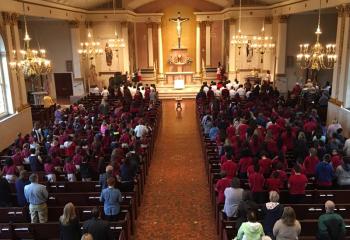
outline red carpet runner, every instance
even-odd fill
[[[174,101],[163,101],[163,114],[152,162],[147,180],[143,202],[140,210],[136,228],[136,240],[170,240],[174,239],[183,240],[212,240],[217,239],[215,232],[215,224],[213,210],[210,201],[209,190],[202,155],[199,132],[198,131],[195,112],[195,100],[189,100],[182,103],[183,107],[181,114],[177,114],[175,110],[176,105]]]

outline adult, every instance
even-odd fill
[[[105,168],[105,173],[100,174],[99,179],[99,183],[101,187],[101,189],[104,189],[108,187],[107,180],[108,178],[113,176],[113,170],[114,170],[113,166],[109,165]]]
[[[144,124],[142,119],[140,119],[137,126],[135,127],[134,131],[137,138],[140,139],[148,134],[148,129]]]
[[[114,177],[108,177],[107,182],[108,188],[103,189],[101,193],[100,200],[100,201],[104,203],[104,213],[107,221],[117,221],[119,212],[120,212],[120,202],[122,201],[122,197],[121,193],[117,188],[116,190],[115,185],[116,181]]]
[[[79,220],[77,216],[76,215],[75,206],[70,202],[64,206],[63,213],[60,217],[59,219],[60,229],[60,239],[63,240],[79,240],[81,235],[80,230]]]
[[[2,176],[3,174],[1,170],[0,173],[0,207],[7,207],[11,206],[11,188],[9,182]]]
[[[291,203],[302,203],[305,197],[305,189],[307,185],[308,181],[307,177],[303,174],[301,172],[301,168],[299,165],[295,165],[294,168],[295,173],[289,177],[288,182],[289,194]]]
[[[297,239],[300,234],[301,230],[301,226],[299,222],[296,218],[295,210],[291,207],[285,207],[281,218],[275,224],[273,228],[273,234],[276,240],[286,240]]]
[[[231,187],[226,188],[224,191],[225,202],[223,212],[229,217],[235,217],[237,213],[238,206],[242,199],[244,190],[240,187],[240,180],[237,178],[233,178],[231,183]]]
[[[27,203],[26,199],[24,195],[24,188],[25,186],[30,184],[30,182],[28,178],[28,173],[26,170],[22,170],[19,175],[19,177],[16,181],[15,183],[17,198],[17,203],[19,207],[24,207]]]
[[[262,206],[263,221],[262,222],[265,234],[272,238],[273,238],[273,227],[276,222],[281,218],[283,211],[283,207],[279,202],[279,195],[276,191],[273,191],[269,192],[269,202],[268,202]]]
[[[215,186],[215,190],[217,193],[217,197],[216,199],[217,203],[224,203],[225,201],[225,197],[224,192],[226,189],[226,188],[230,187],[232,180],[232,178],[228,177],[226,173],[226,172],[223,171],[219,174],[221,175],[221,179],[218,180]]]
[[[92,218],[84,222],[82,229],[83,234],[88,233],[92,235],[93,239],[94,240],[112,240],[113,238],[108,222],[105,221],[100,218],[100,212],[98,208],[99,207],[94,207],[91,212],[91,217]]]
[[[319,217],[318,222],[318,239],[321,240],[336,240],[343,239],[345,236],[346,229],[345,228],[345,224],[343,219],[339,214],[335,213],[334,214],[335,204],[333,201],[326,201],[325,205],[325,209],[326,213],[323,214]]]
[[[245,239],[254,240],[261,240],[264,235],[264,233],[262,225],[258,222],[257,221],[256,213],[253,211],[249,211],[247,214],[247,220],[249,221],[242,223],[242,224],[239,229],[237,235],[237,240],[247,240]]]
[[[331,161],[331,157],[329,154],[325,154],[323,157],[322,161],[316,165],[316,176],[315,174],[317,184],[319,188],[329,188],[332,186],[332,182],[334,177],[334,173],[333,168],[330,162]]]
[[[45,186],[38,183],[38,175],[34,173],[32,174],[31,174],[29,178],[30,184],[25,186],[24,189],[24,194],[26,199],[29,204],[29,209],[31,217],[31,222],[34,223],[46,223],[48,219],[48,210],[46,202],[47,202],[48,198],[48,192]]]
[[[125,192],[129,192],[133,191],[134,187],[134,179],[136,175],[137,171],[137,167],[132,160],[130,155],[124,159],[124,160],[121,166],[120,167],[120,180],[121,184],[120,187],[121,191]]]
[[[339,166],[337,168],[335,173],[337,180],[337,184],[340,186],[346,186],[350,185],[350,157],[344,157],[343,159],[343,163]]]

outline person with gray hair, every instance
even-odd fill
[[[321,240],[336,240],[343,239],[345,236],[346,229],[345,228],[345,223],[342,217],[338,214],[334,212],[335,208],[335,203],[332,201],[328,200],[325,204],[325,209],[326,213],[323,214],[319,217],[318,222],[318,239]]]
[[[265,234],[273,238],[273,228],[274,224],[282,217],[284,207],[279,202],[279,196],[278,192],[274,191],[270,191],[269,194],[269,202],[265,203],[262,207],[263,220],[262,222]]]
[[[24,189],[24,194],[26,199],[29,204],[29,209],[31,217],[31,222],[34,223],[46,223],[48,219],[48,210],[46,202],[47,202],[48,198],[48,192],[45,186],[38,183],[38,175],[34,173],[32,174],[31,174],[29,178],[30,184],[25,186]]]

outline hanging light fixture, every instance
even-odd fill
[[[309,43],[299,44],[299,53],[297,56],[297,62],[299,66],[303,69],[311,69],[315,70],[328,69],[333,69],[335,64],[337,60],[336,49],[336,44],[328,44],[324,47],[320,42],[320,35],[322,34],[321,27],[321,0],[320,1],[318,16],[318,25],[315,33],[316,35],[316,43],[311,46]]]
[[[114,38],[108,40],[109,47],[110,47],[116,52],[116,56],[118,60],[119,58],[119,50],[120,50],[126,46],[123,38],[120,38],[117,31],[117,24],[115,24]],[[116,9],[115,2],[116,1],[112,0],[113,2],[113,13],[115,17],[116,15]]]
[[[91,60],[98,55],[102,55],[103,54],[103,50],[100,46],[100,42],[96,41],[94,41],[93,37],[90,31],[91,23],[88,22],[86,23],[88,32],[87,37],[87,41],[85,42],[81,42],[80,44],[81,48],[77,50],[79,51],[78,52],[82,58],[87,58],[87,57]]]
[[[264,54],[269,51],[273,50],[275,48],[275,44],[273,41],[273,37],[271,36],[266,35],[265,30],[265,19],[264,19],[262,28],[260,34],[257,36],[253,36],[252,45],[253,50],[260,54],[261,59],[261,63],[263,63]]]
[[[20,51],[20,59],[16,51],[17,50],[13,50],[13,58],[14,60],[9,63],[11,70],[22,71],[26,78],[33,77],[43,75],[50,73],[52,69],[51,65],[51,61],[46,58],[46,50],[39,47],[39,50],[30,48],[30,43],[31,39],[28,33],[28,29],[27,25],[24,2],[22,1],[25,32],[24,41],[24,49]]]
[[[238,54],[240,55],[241,48],[245,45],[248,44],[248,38],[247,36],[242,34],[241,28],[241,24],[242,6],[242,0],[240,0],[239,17],[239,26],[238,33],[239,34],[232,36],[231,44],[235,45],[238,49]]]

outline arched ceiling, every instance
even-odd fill
[[[44,2],[48,2],[60,4],[66,6],[84,9],[86,10],[113,9],[113,1],[115,1],[115,4],[123,8],[132,10],[139,9],[144,6],[149,6],[153,3],[157,3],[157,2],[161,4],[162,0],[43,0]],[[194,6],[199,6],[195,8],[201,11],[201,6],[203,5],[210,6],[208,5],[216,6],[216,8],[221,9],[237,4],[240,0],[187,0],[187,4]],[[241,2],[245,5],[270,5],[281,2],[286,0],[245,0]],[[37,0],[26,0],[29,2],[37,2]],[[175,4],[178,0],[173,0],[172,3]],[[203,11],[207,11],[206,6]]]

